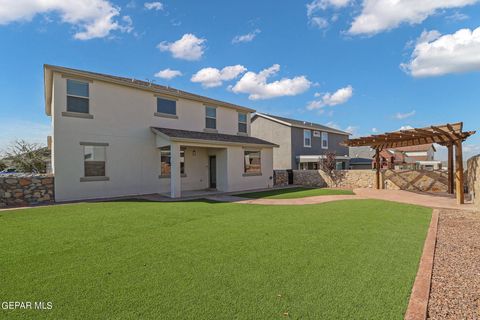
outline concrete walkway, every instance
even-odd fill
[[[355,195],[337,195],[315,196],[302,198],[288,199],[252,199],[228,195],[219,195],[206,198],[209,200],[223,202],[231,202],[245,204],[274,205],[297,205],[316,204],[342,200],[376,199],[411,204],[434,208],[454,209],[461,210],[476,211],[472,204],[457,205],[454,196],[443,194],[432,194],[416,193],[407,191],[397,190],[356,189],[354,188]]]

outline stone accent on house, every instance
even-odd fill
[[[0,176],[0,207],[23,206],[52,203],[54,202],[54,177],[51,175],[8,175]]]
[[[467,174],[466,178],[467,182],[468,192],[472,199],[475,206],[480,210],[480,155],[470,158],[467,162]]]
[[[375,184],[375,170],[339,170],[333,171],[330,175],[320,170],[294,170],[293,180],[293,184],[316,187],[326,187],[350,189],[361,188],[374,188]],[[387,189],[416,191],[435,192],[447,192],[447,173],[436,171],[402,171],[384,170],[381,174],[381,184]]]
[[[274,180],[274,186],[287,186],[288,184],[288,174],[287,170],[274,170],[273,178]]]

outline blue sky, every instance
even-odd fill
[[[44,63],[143,79],[242,105],[264,112],[326,124],[361,135],[396,130],[403,126],[419,127],[448,122],[463,121],[466,130],[477,130],[480,123],[480,23],[480,1],[472,0],[403,0],[392,6],[385,0],[248,1],[161,1],[53,0],[47,5],[41,0],[0,0],[0,71],[2,128],[0,138],[0,150],[16,137],[45,143],[50,120],[44,113],[42,67]],[[480,154],[480,132],[465,143],[466,155]]]

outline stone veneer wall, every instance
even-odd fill
[[[328,187],[349,189],[360,188],[375,188],[375,170],[337,170],[333,172],[331,176],[320,170],[294,170],[293,184],[318,187]],[[385,170],[381,172],[381,184],[387,189],[436,192],[447,192],[447,173],[435,171],[401,171]]]
[[[287,186],[288,184],[288,174],[287,170],[274,170],[273,178],[274,180],[274,186]]]
[[[331,176],[320,170],[293,170],[293,183],[299,185],[322,187],[329,187],[350,189],[359,188],[372,188],[375,180],[375,172],[371,170],[337,170],[333,172]]]
[[[480,210],[480,155],[470,158],[467,162],[467,181],[468,191],[472,199],[475,206]]]
[[[17,206],[22,206],[52,203],[54,202],[54,177],[50,175],[0,175],[0,207]]]

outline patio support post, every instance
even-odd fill
[[[180,156],[180,145],[177,143],[171,143],[170,148],[170,155],[171,173],[170,182],[171,192],[170,194],[171,198],[177,198],[181,197],[181,179]]]
[[[464,204],[464,200],[463,175],[463,163],[462,144],[462,140],[460,139],[455,141],[456,170],[455,179],[456,177],[456,195],[457,203],[460,204]]]
[[[376,189],[380,189],[380,152],[379,148],[376,148],[375,158],[376,176]]]
[[[453,153],[453,144],[450,143],[447,147],[448,149],[448,193],[450,194],[454,194],[454,169],[453,162],[454,164]]]

